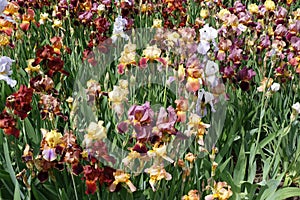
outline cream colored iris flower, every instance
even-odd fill
[[[151,46],[149,46],[144,50],[143,51],[143,55],[147,58],[151,60],[154,60],[160,58],[161,52],[161,50],[155,45]]]

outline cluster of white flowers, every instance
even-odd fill
[[[17,81],[10,78],[10,76],[12,73],[11,66],[14,61],[10,58],[5,56],[1,56],[3,57],[0,57],[0,80],[3,80],[7,82],[7,84],[11,86],[12,87],[14,87],[16,85]]]
[[[129,39],[129,36],[126,34],[124,32],[125,27],[127,24],[128,23],[126,19],[122,18],[122,16],[118,16],[115,20],[114,25],[112,36],[111,38],[113,43],[115,43],[118,37],[121,37],[127,40]]]
[[[210,49],[212,43],[215,49],[213,50],[218,50],[217,44],[215,40],[218,36],[218,31],[207,24],[201,29],[200,30],[200,42],[197,48],[198,53],[202,55],[207,55],[207,53]],[[211,107],[212,112],[216,112],[213,106],[213,102],[215,98],[213,94],[204,90],[205,89],[200,89],[198,92],[198,98],[196,106],[196,112],[199,116],[204,117],[207,113],[207,111],[205,107],[203,108],[202,104],[207,105],[205,104],[209,104]],[[219,78],[217,76],[219,69],[218,64],[206,58],[205,59],[206,63],[205,70],[205,79],[212,89],[213,88],[217,86],[219,82]]]
[[[211,27],[207,24],[201,29],[200,30],[200,42],[197,49],[198,53],[203,54],[201,55],[206,55],[210,48],[211,41],[212,42],[216,49],[217,47],[215,40],[217,38],[218,34],[217,30]]]

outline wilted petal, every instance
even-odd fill
[[[109,186],[109,191],[112,192],[114,192],[116,189],[117,184],[113,183]]]

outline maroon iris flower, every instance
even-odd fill
[[[250,88],[250,82],[252,79],[256,74],[252,69],[247,69],[249,68],[245,67],[243,69],[238,72],[237,77],[238,81],[240,81],[240,86],[243,91],[248,91]]]
[[[26,86],[22,85],[21,85],[20,89],[15,93],[11,95],[7,98],[6,106],[11,109],[14,110],[14,114],[18,115],[21,119],[22,120],[26,118],[28,114],[28,112],[32,109],[31,105],[33,93],[33,89],[31,88],[27,88]]]
[[[9,114],[4,110],[0,115],[0,128],[3,129],[4,133],[8,135],[12,135],[18,138],[20,134],[20,132],[16,127],[16,120]]]

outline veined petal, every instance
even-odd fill
[[[55,149],[50,148],[48,149],[44,149],[42,153],[44,159],[51,162],[51,161],[55,160],[57,156],[55,152]]]

